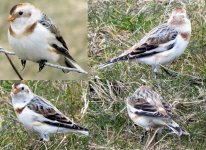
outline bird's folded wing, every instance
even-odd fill
[[[144,116],[155,117],[163,117],[167,118],[170,117],[166,111],[166,113],[159,110],[156,106],[152,105],[145,100],[141,98],[139,101],[137,99],[136,104],[133,105],[133,113],[137,114],[138,115]]]
[[[67,45],[65,41],[61,35],[60,32],[57,27],[52,21],[46,14],[42,14],[42,16],[40,20],[39,19],[39,23],[49,30],[52,34],[53,33],[56,39],[60,44],[61,42],[61,46],[56,44],[57,43],[51,43],[51,47],[53,47],[56,51],[56,52],[61,54],[68,58],[72,59],[74,62],[74,60],[69,53],[69,51]]]
[[[172,106],[168,103],[164,102],[162,102],[162,106],[163,105],[165,110],[166,110],[169,115],[169,116],[173,117],[174,116],[173,112],[174,113]]]
[[[170,27],[165,24],[162,25],[157,27],[150,32],[138,43],[125,52],[121,55],[119,56],[121,57],[125,56],[126,58],[124,59],[128,59],[144,57],[165,51],[172,49],[174,47],[178,33],[176,30]]]
[[[39,96],[35,96],[30,102],[27,106],[28,108],[38,114],[43,116],[42,118],[37,121],[44,123],[54,126],[62,127],[72,129],[78,129],[76,130],[83,128],[79,126],[78,126],[73,123],[66,117],[54,106],[48,101]]]

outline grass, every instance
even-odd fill
[[[93,92],[90,104],[95,103],[96,112],[99,116],[97,122],[96,130],[102,130],[101,136],[95,136],[94,144],[98,142],[97,147],[108,149],[143,149],[144,143],[139,143],[139,139],[142,129],[135,125],[129,120],[125,106],[125,99],[135,91],[140,85],[148,85],[163,96],[165,100],[172,104],[177,112],[177,116],[175,120],[190,133],[190,137],[184,136],[178,139],[176,135],[166,135],[169,131],[166,129],[157,137],[159,142],[157,149],[205,149],[205,130],[204,126],[206,118],[204,114],[206,110],[205,107],[205,83],[206,65],[205,61],[206,37],[206,21],[204,17],[205,13],[205,1],[201,0],[197,1],[182,1],[186,7],[190,19],[192,23],[192,36],[186,51],[171,64],[166,67],[182,74],[186,74],[198,77],[199,80],[183,75],[172,77],[161,71],[159,76],[155,80],[150,66],[142,64],[136,64],[125,62],[114,64],[113,66],[100,70],[96,69],[98,65],[120,54],[137,42],[148,32],[153,28],[162,23],[166,22],[173,8],[182,4],[173,1],[169,4],[152,1],[111,1],[89,0],[89,59],[91,71],[91,83],[93,86]],[[118,82],[118,91],[113,92],[111,82]],[[101,125],[105,122],[105,126]]]
[[[49,100],[60,110],[75,122],[89,129],[90,133],[90,137],[74,134],[65,134],[66,138],[61,134],[53,135],[48,143],[43,143],[38,141],[39,136],[35,133],[27,131],[18,121],[14,113],[9,96],[11,85],[17,81],[0,81],[0,118],[1,122],[0,129],[0,148],[3,149],[81,149],[142,149],[144,144],[139,142],[139,140],[142,129],[133,124],[128,117],[125,105],[125,100],[127,96],[134,92],[136,88],[145,83],[144,81],[125,83],[118,81],[109,81],[97,79],[89,81],[90,85],[88,88],[88,82],[64,81],[24,81],[31,88],[34,93],[44,97]],[[204,116],[206,105],[202,100],[205,100],[205,87],[196,86],[196,85],[185,82],[185,85],[178,85],[172,80],[159,83],[150,80],[146,84],[156,89],[163,97],[175,107],[179,117],[175,120],[185,129],[190,133],[190,137],[186,136],[182,137],[180,141],[175,135],[169,135],[161,141],[159,147],[167,149],[204,149],[205,145],[205,116]],[[166,128],[159,136],[160,139],[169,132]],[[90,104],[85,108],[85,102]],[[172,88],[168,88],[169,83]]]
[[[86,70],[88,69],[87,66],[88,59],[87,54],[87,0],[80,0],[76,1],[70,0],[65,1],[65,0],[54,1],[46,0],[42,1],[38,0],[37,1],[27,0],[17,0],[19,1],[13,0],[1,0],[0,5],[0,46],[8,50],[12,51],[8,44],[7,35],[7,30],[9,25],[7,20],[9,13],[12,6],[20,2],[30,2],[41,10],[48,15],[59,28],[62,35],[68,46],[70,53],[77,62],[81,66]],[[21,71],[22,67],[19,59],[15,56],[11,56],[12,60],[24,79],[30,80],[37,79],[41,80],[46,79],[65,79],[63,80],[74,79],[78,80],[81,79],[85,79],[89,76],[77,73],[73,73],[65,74],[60,70],[48,67],[46,67],[40,74],[38,71],[38,64],[29,61],[26,67],[23,71]],[[4,54],[0,54],[0,66],[1,70],[0,75],[0,79],[4,80],[15,79],[19,79],[15,73],[9,63]]]
[[[126,3],[117,1],[109,1],[111,2],[103,1],[90,1],[89,12],[89,31],[90,49],[89,53],[90,59],[90,66],[93,74],[97,75],[101,78],[104,78],[110,80],[116,80],[133,81],[138,75],[138,77],[142,76],[146,77],[151,76],[151,71],[150,66],[139,64],[130,64],[130,65],[126,62],[116,64],[103,70],[96,70],[96,66],[120,54],[125,50],[129,48],[137,42],[148,32],[153,28],[162,23],[166,22],[173,8],[179,4],[175,4],[165,5],[154,2],[148,2],[146,3],[142,2],[136,3],[138,2],[127,1]],[[187,11],[192,23],[192,36],[189,44],[187,49],[182,56],[181,56],[170,65],[169,64],[170,69],[183,73],[200,76],[205,76],[206,71],[204,65],[205,67],[205,52],[206,42],[205,33],[206,24],[203,16],[205,12],[202,11],[205,9],[204,1],[200,1],[196,2],[185,3]],[[111,72],[115,72],[114,76],[110,76]],[[134,71],[136,75],[134,77]]]
[[[59,109],[77,123],[89,129],[90,133],[89,137],[81,135],[71,134],[64,135],[60,134],[51,136],[51,140],[47,143],[38,142],[38,134],[28,132],[17,120],[8,97],[12,85],[16,81],[0,81],[0,120],[1,124],[0,131],[0,148],[3,149],[85,149],[124,149],[128,150],[135,149],[143,149],[145,141],[140,142],[142,128],[135,126],[128,117],[125,103],[125,99],[135,91],[139,86],[144,85],[150,86],[156,91],[162,95],[164,99],[172,105],[177,113],[175,120],[186,130],[190,133],[190,136],[183,136],[180,138],[173,134],[168,134],[169,130],[165,127],[157,138],[159,142],[156,149],[189,150],[204,150],[206,146],[206,128],[205,130],[206,119],[205,115],[206,109],[206,91],[205,76],[206,70],[205,57],[206,40],[205,33],[206,24],[204,19],[205,13],[205,3],[203,0],[193,1],[184,1],[187,10],[192,22],[192,38],[186,51],[170,65],[166,66],[178,72],[200,77],[199,81],[188,76],[179,76],[171,77],[162,72],[157,79],[153,77],[150,66],[139,64],[128,64],[127,62],[116,64],[104,70],[97,70],[96,66],[121,53],[128,48],[141,39],[143,35],[159,24],[166,21],[172,9],[179,4],[173,1],[171,4],[159,3],[152,1],[136,1],[128,0],[124,2],[123,1],[89,0],[88,24],[89,52],[89,66],[91,70],[90,81],[25,81],[35,93],[48,99]],[[41,2],[39,1],[34,3],[40,7],[47,9],[52,14],[57,12],[51,7],[46,7],[47,2]],[[0,10],[6,12],[9,3],[7,7],[2,7]],[[60,10],[69,10],[65,7],[59,7]],[[60,17],[56,16],[57,20],[62,21]],[[89,107],[85,107],[85,103],[89,103]],[[2,40],[5,41],[5,36],[1,36]],[[3,42],[5,47],[7,42]]]
[[[12,150],[23,149],[84,149],[88,147],[89,137],[83,135],[77,134],[65,134],[66,138],[61,134],[56,134],[50,137],[50,142],[45,143],[38,141],[39,135],[35,133],[30,132],[23,127],[18,121],[14,112],[11,102],[10,98],[8,96],[11,90],[11,85],[17,81],[0,81],[0,116],[1,120],[0,131],[1,136],[0,139],[0,149],[8,149]],[[60,111],[71,119],[76,123],[84,127],[90,127],[88,120],[84,118],[88,115],[83,110],[88,108],[84,105],[87,100],[87,83],[82,81],[83,82],[69,81],[25,81],[25,83],[31,88],[34,93],[47,99],[51,101]]]

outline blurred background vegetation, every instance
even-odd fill
[[[150,86],[156,91],[160,93],[164,98],[168,102],[173,106],[177,113],[176,121],[191,134],[188,136],[184,136],[178,139],[176,135],[166,135],[170,132],[166,129],[156,138],[159,143],[157,149],[198,150],[204,150],[206,146],[206,132],[205,128],[206,122],[206,77],[206,18],[206,2],[202,0],[193,1],[183,0],[127,0],[123,1],[117,0],[89,0],[89,14],[88,18],[89,22],[88,32],[89,36],[89,63],[91,74],[92,96],[90,102],[90,109],[95,110],[93,117],[97,115],[95,130],[102,130],[101,136],[97,134],[91,139],[93,143],[96,143],[96,148],[111,149],[143,149],[145,141],[140,142],[140,137],[143,130],[139,127],[134,125],[128,117],[125,104],[125,98],[132,94],[139,86],[144,85]],[[162,70],[155,80],[150,66],[142,64],[123,62],[117,63],[101,70],[96,68],[97,66],[114,57],[119,55],[140,40],[147,33],[152,29],[160,24],[166,23],[173,9],[180,6],[185,6],[192,25],[192,34],[189,45],[184,53],[172,63],[166,67],[182,74],[173,77],[168,75]],[[118,91],[113,92],[113,88],[117,86]],[[104,81],[106,79],[111,81]]]
[[[65,134],[66,138],[65,139],[63,134],[57,134],[51,135],[49,143],[44,143],[39,141],[39,135],[24,128],[21,123],[19,123],[13,109],[9,96],[11,89],[12,84],[16,83],[18,81],[0,81],[0,143],[0,149],[10,150],[31,149],[52,149],[85,149],[88,147],[89,137],[84,135],[76,134]],[[34,93],[47,99],[53,103],[60,111],[76,123],[84,127],[89,128],[89,126],[92,126],[92,122],[85,121],[86,113],[88,108],[87,106],[88,102],[87,95],[87,82],[65,81],[25,81],[24,83],[28,85],[33,92]]]
[[[55,1],[47,0],[41,1],[43,0],[1,0],[0,3],[0,46],[8,50],[12,51],[8,43],[7,34],[8,24],[7,20],[9,12],[12,6],[20,2],[30,2],[41,10],[48,15],[59,28],[61,33],[67,44],[69,49],[70,53],[77,62],[87,71],[88,54],[87,53],[87,0],[61,0]],[[22,67],[19,59],[15,56],[10,56],[14,63],[17,68],[24,79],[83,79],[87,78],[87,75],[83,75],[78,73],[74,73],[64,74],[61,70],[53,68],[45,67],[39,74],[38,69],[38,64],[29,61],[25,69],[21,71]],[[4,80],[13,79],[19,79],[15,73],[9,63],[4,54],[0,54],[0,79]]]

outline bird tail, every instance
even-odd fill
[[[88,72],[81,68],[75,61],[65,57],[65,62],[66,66],[70,68],[74,68],[78,70],[80,72],[78,73],[88,74]],[[65,73],[68,73],[70,71],[66,70],[63,69],[64,74]]]
[[[106,62],[105,63],[98,66],[99,69],[102,69],[115,63],[121,61],[127,61],[128,60],[128,56],[127,58],[128,55],[120,55],[120,56],[112,59]]]
[[[88,131],[79,130],[75,132],[88,136],[89,136],[89,131],[87,130]]]
[[[88,136],[89,134],[89,130],[86,128],[79,126],[75,124],[73,125],[74,129],[71,129],[69,125],[69,127],[64,126],[67,127],[65,129],[66,131],[64,132],[73,133],[77,133],[82,134]]]
[[[181,136],[183,134],[187,135],[190,133],[188,133],[181,128],[176,122],[172,120],[171,122],[167,123],[167,125],[173,132],[179,136]]]

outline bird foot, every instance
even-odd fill
[[[162,67],[164,72],[170,76],[172,77],[176,77],[177,75],[178,74],[171,71],[172,70],[167,69],[164,67]]]
[[[21,63],[23,67],[22,69],[23,71],[26,65],[26,60],[21,60]]]
[[[143,143],[143,142],[148,131],[144,130],[143,130],[140,136],[140,143],[139,141],[140,144]]]
[[[47,60],[40,60],[39,62],[38,60],[39,66],[39,73],[45,66],[45,62],[46,64]]]

